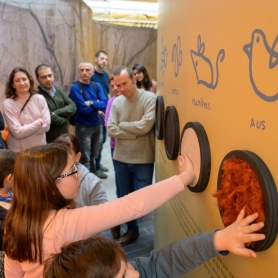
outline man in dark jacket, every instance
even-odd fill
[[[104,70],[106,68],[108,61],[108,55],[105,51],[101,50],[100,50],[96,52],[95,56],[94,73],[91,78],[91,81],[96,82],[98,82],[102,87],[104,93],[108,101],[109,97],[110,88],[109,85],[109,77],[108,73]],[[104,167],[101,163],[101,154],[103,147],[103,145],[106,141],[106,128],[104,124],[105,110],[105,109],[99,111],[99,115],[101,123],[101,129],[102,127],[101,135],[99,151],[99,153],[96,159],[96,174],[99,178],[104,179],[108,177],[104,172],[108,171],[108,168]]]
[[[44,96],[48,105],[51,117],[51,121],[50,130],[46,134],[46,139],[48,143],[52,142],[55,139],[62,134],[68,133],[68,118],[72,116],[76,113],[76,106],[74,102],[69,98],[65,92],[58,88],[54,87],[54,78],[53,73],[50,67],[44,64],[40,64],[35,70],[36,77],[39,84],[38,89],[39,89],[38,93]]]

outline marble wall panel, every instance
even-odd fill
[[[157,41],[157,30],[153,29],[119,26],[106,24],[93,21],[95,38],[93,42],[94,44],[94,51],[102,49],[108,52],[109,60],[107,70],[109,73],[113,73],[114,69],[118,66],[125,66],[132,67],[134,64],[139,63],[144,64],[153,79],[156,79]]]
[[[94,55],[97,50],[102,49],[108,52],[109,56],[109,62],[107,70],[111,75],[117,66],[125,65],[131,67],[136,63],[140,63],[144,64],[151,74],[152,78],[156,79],[157,30],[145,28],[133,28],[99,23],[92,21],[92,10],[81,1],[77,0],[16,0],[12,1],[4,0],[0,0],[0,105],[0,110],[4,99],[5,84],[12,69],[18,66],[24,67],[35,77],[34,72],[35,68],[38,64],[45,63],[49,65],[53,70],[55,78],[55,85],[62,88],[68,93],[72,82],[78,79],[77,70],[78,64],[82,61],[94,62]]]
[[[77,67],[80,62],[86,60],[93,60],[93,35],[92,12],[90,8],[80,1],[74,0],[42,0],[38,1],[26,0],[0,1],[0,91],[0,104],[4,99],[5,84],[12,69],[17,66],[25,67],[34,77],[34,70],[37,65],[41,63],[46,63],[53,69],[55,78],[55,85],[62,88],[68,93],[72,82],[77,80]]]

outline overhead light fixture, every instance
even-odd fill
[[[95,21],[104,22],[112,24],[134,27],[152,28],[156,29],[158,21],[157,22],[158,12],[158,4],[154,3],[137,1],[124,1],[112,0],[104,1],[84,0],[85,3],[92,9],[93,13],[93,18]]]
[[[93,12],[105,12],[124,13],[135,14],[142,13],[146,13],[155,16],[157,16],[158,10],[158,4],[149,2],[131,1],[98,1],[84,0],[84,1],[88,6],[92,8]]]

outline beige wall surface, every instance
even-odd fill
[[[109,56],[109,60],[107,70],[111,75],[117,66],[122,66],[133,67],[137,63],[143,64],[147,69],[150,74],[152,79],[156,79],[157,35],[157,29],[128,27],[112,25],[93,21],[94,29],[94,53],[101,49],[107,52]]]
[[[277,15],[278,1],[252,1],[186,0],[159,0],[158,57],[157,66],[158,94],[164,97],[165,106],[173,105],[177,108],[181,132],[186,122],[200,122],[206,130],[211,150],[211,172],[208,186],[203,193],[193,193],[187,189],[156,211],[156,248],[171,242],[196,233],[224,227],[217,206],[217,200],[211,196],[216,191],[218,171],[222,160],[231,150],[248,150],[257,154],[265,163],[269,169],[277,185],[278,181],[277,161],[278,153],[278,129],[277,118],[278,104],[277,51],[278,19]],[[278,277],[278,239],[268,250],[257,253],[258,258],[254,260],[233,255],[223,258],[216,258],[182,277]],[[167,159],[164,148],[164,141],[156,141],[156,179],[160,180],[178,173],[178,163]]]
[[[53,69],[55,77],[55,85],[63,88],[68,94],[72,82],[78,78],[77,73],[77,67],[80,62],[85,60],[94,61],[91,50],[93,46],[92,12],[90,8],[80,1],[53,0],[45,0],[35,1],[25,0],[5,1],[1,0],[0,5],[0,57],[1,61],[0,66],[0,89],[2,93],[0,95],[0,105],[4,99],[5,84],[13,68],[19,66],[24,67],[34,76],[35,67],[41,63],[46,63]]]

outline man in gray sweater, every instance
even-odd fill
[[[152,183],[153,172],[155,155],[154,156],[155,146],[154,126],[155,118],[156,95],[143,89],[138,89],[136,85],[136,78],[133,74],[132,70],[126,67],[120,67],[115,70],[114,75],[114,80],[116,85],[122,94],[114,100],[111,110],[107,126],[109,136],[117,139],[114,153],[115,171],[116,171],[119,184],[119,191],[121,197],[146,186]],[[122,246],[127,245],[139,237],[139,231],[138,222],[136,219],[127,223],[127,232],[118,239]],[[120,227],[118,227],[118,233],[120,237]]]

